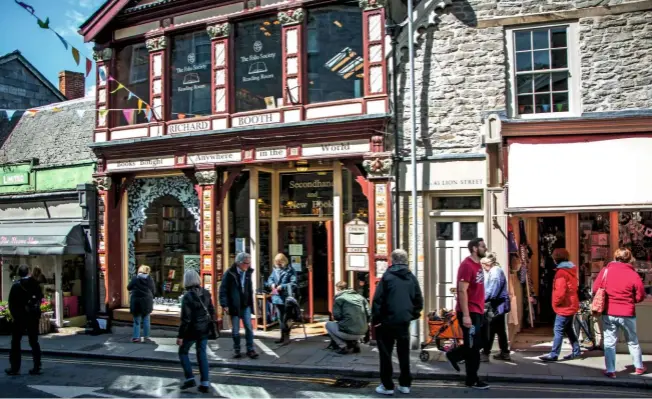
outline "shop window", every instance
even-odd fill
[[[635,259],[633,263],[635,268],[643,280],[645,286],[648,287],[652,286],[652,212],[619,212],[619,247],[626,247],[630,249]]]
[[[147,103],[150,103],[150,91],[149,76],[150,72],[149,53],[144,43],[126,46],[118,51],[116,57],[115,71],[113,75],[115,80],[110,82],[111,92],[117,88],[119,83],[123,84],[128,90],[119,90],[111,94],[113,103],[111,108],[119,111],[111,112],[111,119],[116,127],[148,122],[145,112],[136,112],[138,109],[138,98],[129,94],[130,91]],[[130,113],[119,110],[130,109],[135,111]]]
[[[454,239],[453,222],[439,222],[435,224],[437,240],[450,241]]]
[[[347,223],[356,218],[368,223],[368,199],[363,193],[360,185],[347,169],[343,169],[342,172],[343,204],[344,216],[343,223]]]
[[[574,56],[576,24],[528,29],[508,30],[508,45],[511,58],[511,74],[514,103],[514,114],[523,117],[552,115],[559,116],[578,112],[574,103],[579,95],[579,65]]]
[[[259,110],[276,107],[282,105],[283,92],[282,71],[281,25],[275,17],[260,19],[238,23],[235,30],[235,80],[236,112],[242,112]]]
[[[333,215],[333,176],[332,172],[316,172],[314,173],[303,173],[281,174],[280,181],[281,188],[280,189],[280,216],[300,216],[323,217]]]
[[[580,288],[591,288],[592,282],[603,267],[611,260],[610,239],[610,235],[611,231],[609,213],[604,212],[602,213],[583,213],[579,215],[579,223],[578,227],[580,240],[579,244],[580,254],[580,263],[579,272]]]
[[[250,213],[249,204],[250,196],[249,185],[250,179],[249,172],[244,172],[237,177],[232,187],[229,191],[229,210],[228,214],[229,240],[229,248],[230,260],[229,267],[235,260],[236,254],[243,252],[250,253],[250,226],[249,219]]]
[[[275,255],[274,250],[271,246],[271,216],[272,212],[271,203],[272,177],[271,173],[263,172],[259,172],[259,195],[258,202],[259,224],[259,239],[260,243],[259,248],[259,267],[261,271],[261,276],[264,282],[271,272],[272,260]]]
[[[434,197],[432,200],[432,210],[482,210],[482,196],[451,196],[449,197]]]
[[[181,119],[211,114],[211,54],[210,39],[205,29],[200,31],[174,36],[171,42],[171,88],[170,92],[171,106],[171,119]]]
[[[364,74],[362,20],[362,12],[357,4],[348,4],[325,7],[308,12],[307,32],[308,74],[308,102],[313,103],[342,100],[362,97],[363,93]]]

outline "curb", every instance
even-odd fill
[[[514,375],[485,373],[488,382],[509,382],[565,385],[600,386],[647,389],[652,389],[652,381],[640,380],[630,378],[617,380],[595,377],[570,377],[543,375]],[[361,370],[339,367],[322,367],[295,365],[280,365],[254,364],[231,362],[209,362],[209,367],[239,370],[310,375],[320,374],[335,375],[341,375],[349,377],[366,378],[380,378],[379,371]],[[42,350],[42,354],[70,358],[104,359],[109,360],[147,362],[171,364],[179,365],[178,360],[149,357],[90,353],[77,351]],[[414,380],[462,381],[464,375],[456,373],[438,373],[422,371],[416,371]],[[8,353],[9,349],[0,347],[0,353]],[[23,353],[30,354],[31,350],[23,349]],[[395,373],[396,378],[399,373]]]

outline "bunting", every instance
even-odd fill
[[[149,123],[150,121],[151,123],[152,116],[152,112],[151,108],[148,107],[146,113],[146,117]]]
[[[129,100],[133,97],[135,96],[133,92],[129,91],[128,97],[127,100]]]
[[[33,16],[35,11],[33,7],[23,2],[22,2],[15,0],[15,4],[16,3],[27,11],[31,14],[32,14]]]
[[[40,28],[45,29],[49,29],[49,17],[47,17],[45,21],[40,20],[42,19],[36,19],[38,20],[37,22]]]
[[[111,90],[111,94],[113,94],[122,89],[126,87],[123,84],[119,83],[117,87],[112,92]]]
[[[16,111],[17,110],[5,110],[8,120],[11,120]]]
[[[102,110],[98,110],[98,115],[101,117],[105,117],[109,111],[108,109],[100,109]]]
[[[140,113],[142,110],[143,100],[139,98],[138,99],[138,112]]]
[[[32,109],[28,110],[24,113],[28,116],[32,117],[39,111]]]
[[[92,69],[92,61],[90,59],[86,58],[86,72],[85,76],[88,77]]]
[[[80,54],[78,50],[74,47],[72,47],[72,55],[77,65],[79,65],[80,61]]]
[[[57,36],[64,46],[67,51],[68,48],[68,44],[66,40],[59,34],[56,32],[54,32],[56,36]]]
[[[126,109],[122,110],[124,116],[127,122],[127,123],[131,124],[132,123],[133,109]]]

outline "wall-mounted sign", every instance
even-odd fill
[[[287,157],[287,147],[276,147],[274,148],[265,148],[257,149],[255,153],[255,158],[258,160],[282,159]]]
[[[288,247],[288,251],[290,256],[303,256],[303,245],[301,244],[289,244]]]
[[[189,163],[194,164],[221,163],[242,162],[242,155],[241,151],[231,151],[229,152],[223,152],[203,154],[189,154],[187,158]]]
[[[349,271],[367,272],[369,269],[368,254],[354,253],[346,253],[346,270]]]
[[[387,205],[387,192],[385,183],[375,184],[375,190],[376,226],[376,235],[375,239],[376,243],[376,254],[383,255],[388,255],[387,230],[387,223],[388,225],[386,203]]]
[[[276,123],[280,123],[281,119],[281,114],[278,112],[271,112],[267,113],[261,114],[242,116],[232,118],[232,127],[238,127],[258,125],[265,124]]]
[[[370,142],[367,140],[357,140],[355,141],[348,141],[314,144],[302,145],[302,154],[304,157],[341,154],[365,153],[370,151]]]
[[[3,174],[1,183],[3,186],[14,185],[23,185],[29,183],[29,175],[26,171],[21,173],[11,173]]]
[[[174,167],[175,163],[175,159],[174,155],[169,157],[161,157],[147,158],[113,161],[108,161],[106,167],[108,171],[128,170],[149,169],[154,169]]]
[[[368,247],[368,224],[360,219],[354,219],[345,225],[345,245],[347,248],[352,247],[360,248],[361,247]]]
[[[198,131],[209,130],[211,127],[211,123],[208,121],[198,121],[194,122],[190,122],[170,124],[168,127],[168,134],[184,133]]]
[[[417,191],[456,190],[460,190],[481,189],[485,187],[486,173],[486,163],[485,159],[460,159],[456,160],[441,160],[417,163]],[[412,176],[412,169],[410,163],[401,163],[399,167],[401,175]],[[400,179],[400,191],[411,191],[411,179]]]

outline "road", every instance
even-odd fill
[[[30,376],[26,372],[31,365],[31,359],[23,359],[23,374],[11,378],[3,373],[0,377],[0,397],[28,398],[75,397],[96,398],[129,397],[172,397],[191,398],[203,396],[193,390],[181,393],[178,387],[182,376],[180,368],[170,364],[44,357],[44,374],[40,376]],[[380,397],[374,391],[377,380],[342,380],[332,376],[308,376],[252,372],[221,369],[211,369],[212,394],[205,397],[248,398],[275,398],[280,397],[311,398],[355,398]],[[650,391],[633,389],[583,386],[566,386],[501,383],[492,384],[492,389],[485,391],[470,390],[456,382],[422,381],[414,382],[411,397],[485,397],[489,398],[530,397],[586,398],[605,397],[617,398],[632,397],[650,397]],[[7,364],[7,356],[0,356],[0,362]]]

